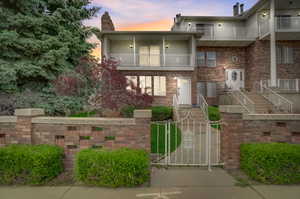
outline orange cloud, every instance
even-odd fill
[[[156,31],[170,30],[170,29],[172,25],[172,20],[168,19],[161,19],[163,20],[154,21],[143,23],[135,24],[121,27],[117,27],[117,30],[120,31]]]

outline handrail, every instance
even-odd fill
[[[270,88],[263,84],[258,84],[260,83],[256,82],[255,87],[257,91],[261,93],[263,97],[265,97],[268,101],[274,105],[277,110],[284,111],[290,113],[294,112],[293,111],[293,103],[281,95],[276,92],[271,88]]]
[[[199,105],[201,110],[202,110],[203,113],[206,120],[209,121],[208,106],[208,104],[205,99],[203,95],[199,94],[197,96]]]
[[[231,93],[234,98],[245,108],[248,113],[255,113],[255,103],[247,96],[241,91],[239,90],[235,91],[232,91]]]
[[[179,105],[178,98],[177,94],[174,94],[173,97],[173,107],[177,121],[179,119],[179,115],[178,111]]]

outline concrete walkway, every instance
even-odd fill
[[[235,185],[235,180],[222,169],[214,168],[211,173],[204,169],[194,168],[173,168],[166,171],[154,169],[152,179],[151,186],[142,188],[115,189],[88,187],[65,186],[51,187],[34,187],[20,186],[0,187],[0,199],[112,199],[155,198],[158,193],[162,192],[164,197],[161,197],[161,199],[216,199],[220,198],[225,199],[279,199],[285,198],[290,199],[300,199],[300,186],[269,186],[263,185],[251,187],[239,187]]]

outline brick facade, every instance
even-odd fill
[[[74,154],[81,149],[92,147],[103,147],[113,149],[124,147],[143,149],[150,152],[150,124],[151,116],[141,116],[135,116],[135,119],[111,118],[59,118],[51,117],[17,116],[16,121],[8,122],[0,122],[0,146],[4,146],[8,144],[50,144],[60,146],[64,148],[66,157],[65,160],[65,164],[66,168],[71,168],[73,162]]]
[[[300,144],[300,124],[299,120],[261,120],[263,119],[253,120],[243,119],[241,113],[228,113],[222,112],[221,116],[224,123],[222,127],[221,140],[221,157],[225,164],[225,169],[235,169],[239,168],[240,164],[240,146],[242,143],[269,142],[282,142]]]
[[[246,48],[240,47],[197,47],[197,51],[211,52],[210,51],[216,52],[216,67],[196,67],[194,74],[196,82],[216,82],[217,86],[217,98],[210,97],[210,98],[206,97],[208,104],[213,105],[217,105],[219,101],[219,97],[218,96],[224,92],[226,79],[225,74],[226,69],[246,69]]]
[[[101,30],[104,31],[114,31],[115,29],[113,22],[108,12],[106,12],[102,15],[101,20]]]
[[[247,62],[245,80],[245,87],[250,89],[253,88],[255,82],[262,80],[270,79],[270,41],[266,40],[258,40],[247,48],[247,55],[246,53]],[[277,41],[277,45],[282,45],[290,47],[293,47],[294,51],[294,64],[277,64],[277,79],[293,79],[300,78],[300,41]]]

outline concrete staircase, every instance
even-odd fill
[[[278,112],[275,108],[273,104],[272,104],[265,98],[260,94],[255,92],[248,92],[244,91],[244,93],[248,98],[254,102],[255,106],[255,113],[260,114],[273,114]]]
[[[203,122],[205,121],[205,118],[202,111],[199,107],[194,107],[188,106],[184,105],[186,106],[179,106],[178,110],[178,114],[179,118],[175,118],[175,120],[183,120],[188,118],[188,119],[196,121]]]

